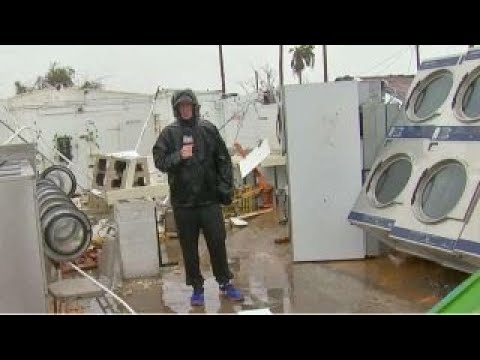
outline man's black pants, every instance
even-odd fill
[[[210,256],[210,261],[216,281],[220,284],[226,284],[233,276],[229,269],[228,264],[225,241],[226,235],[224,220],[221,208],[219,204],[213,204],[211,205],[196,207],[174,207],[174,214],[183,256],[186,275],[186,284],[198,288],[203,287],[204,279],[201,274],[199,257],[198,242],[200,230],[202,229]]]

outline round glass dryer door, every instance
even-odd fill
[[[48,168],[41,174],[41,178],[46,179],[51,181],[63,191],[67,196],[71,197],[75,192],[77,183],[74,175],[71,170],[63,166],[59,165],[55,165]]]
[[[82,213],[72,208],[60,207],[55,207],[48,211],[42,218],[42,226],[44,230],[45,252],[50,259],[57,261],[69,261],[77,258],[86,251],[91,242],[91,227],[87,217]]]
[[[368,195],[373,204],[378,207],[384,207],[390,205],[400,194],[403,191],[409,180],[412,172],[412,164],[410,158],[406,156],[401,155],[399,156],[394,156],[387,160],[377,167],[372,177],[371,183],[369,185]]]
[[[441,221],[447,217],[461,199],[467,183],[467,174],[464,165],[456,161],[452,160],[437,164],[421,179],[415,195],[414,207],[417,215],[421,221],[429,223]]]
[[[461,121],[470,122],[474,122],[480,120],[480,67],[473,71],[464,79],[457,92],[454,110],[455,114]]]
[[[449,94],[453,85],[453,74],[447,70],[441,70],[431,74],[423,80],[419,82],[408,100],[407,109],[407,115],[410,120],[414,122],[420,122],[428,120],[434,116],[439,108],[443,105]]]

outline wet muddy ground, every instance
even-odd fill
[[[201,265],[205,280],[205,307],[190,307],[189,298],[192,290],[185,285],[182,261],[178,240],[172,239],[165,244],[169,261],[180,261],[178,266],[162,268],[160,277],[125,281],[117,292],[137,313],[172,313],[193,314],[236,313],[242,310],[269,308],[272,313],[424,313],[465,279],[469,275],[411,256],[396,254],[363,260],[307,263],[291,263],[291,243],[276,244],[275,239],[286,236],[288,232],[287,226],[279,226],[274,215],[270,213],[249,221],[248,227],[230,229],[227,241],[229,261],[235,276],[234,283],[245,293],[245,301],[239,304],[230,302],[219,297],[218,288],[211,271],[208,254],[204,241],[200,241]],[[87,305],[84,312],[96,312],[100,309],[94,305]]]

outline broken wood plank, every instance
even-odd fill
[[[242,220],[243,220],[260,215],[271,212],[274,209],[271,207],[269,208],[260,210],[245,214],[235,217]]]

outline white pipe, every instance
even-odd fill
[[[162,201],[162,206],[166,206],[167,202],[168,203],[170,195],[167,195],[163,202]]]
[[[26,143],[29,142],[22,136],[20,136],[21,132],[28,129],[34,132],[37,138],[37,140],[41,140],[46,147],[48,149],[52,150],[59,156],[69,164],[69,165],[74,167],[91,182],[94,179],[91,177],[67,158],[60,152],[54,147],[53,148],[48,145],[43,137],[40,133],[37,133],[35,129],[29,126],[24,126],[17,130],[15,130],[8,126],[2,121],[3,126],[4,124],[9,130],[13,132],[13,135],[8,139],[1,145],[5,145],[12,141],[16,137],[18,137]],[[53,164],[55,164],[55,162],[51,160],[39,151],[37,150],[42,156],[48,160]],[[7,113],[15,120],[17,120],[10,112],[6,109]],[[83,188],[80,184],[78,185]]]
[[[116,295],[116,294],[92,277],[83,271],[78,267],[69,261],[68,263],[71,267],[72,266],[75,270],[98,286],[111,295],[125,307],[130,313],[135,315],[136,314],[134,310],[122,299]]]
[[[26,143],[29,142],[24,138],[19,136],[24,129],[29,129],[34,131],[37,138],[42,141],[46,148],[54,152],[71,166],[75,167],[80,172],[90,181],[94,180],[79,167],[74,163],[67,158],[60,152],[54,147],[51,147],[46,141],[41,134],[36,132],[36,130],[29,126],[22,126],[19,130],[15,131],[13,129],[9,129],[15,133],[10,137],[14,137],[18,136]],[[3,106],[7,114],[18,124],[18,119],[4,106]],[[10,139],[6,141],[11,141]]]
[[[136,145],[134,150],[138,155],[138,150],[140,146],[143,136],[146,130],[150,119],[153,112],[157,97],[159,93],[160,89],[159,85],[157,88],[157,90],[153,99],[151,107],[146,120],[143,126]]]
[[[54,164],[56,163],[53,161],[47,156],[38,149],[38,145],[35,150],[46,160],[47,160],[49,163]],[[5,122],[0,118],[0,123],[6,127],[7,129],[13,133],[15,133],[15,131],[9,124]],[[17,136],[24,142],[27,143],[31,143],[31,142],[24,138],[22,135],[18,134]]]
[[[2,145],[6,145],[10,143],[10,142],[21,134],[24,130],[28,129],[34,131],[35,131],[34,129],[29,126],[23,126],[12,134]]]

